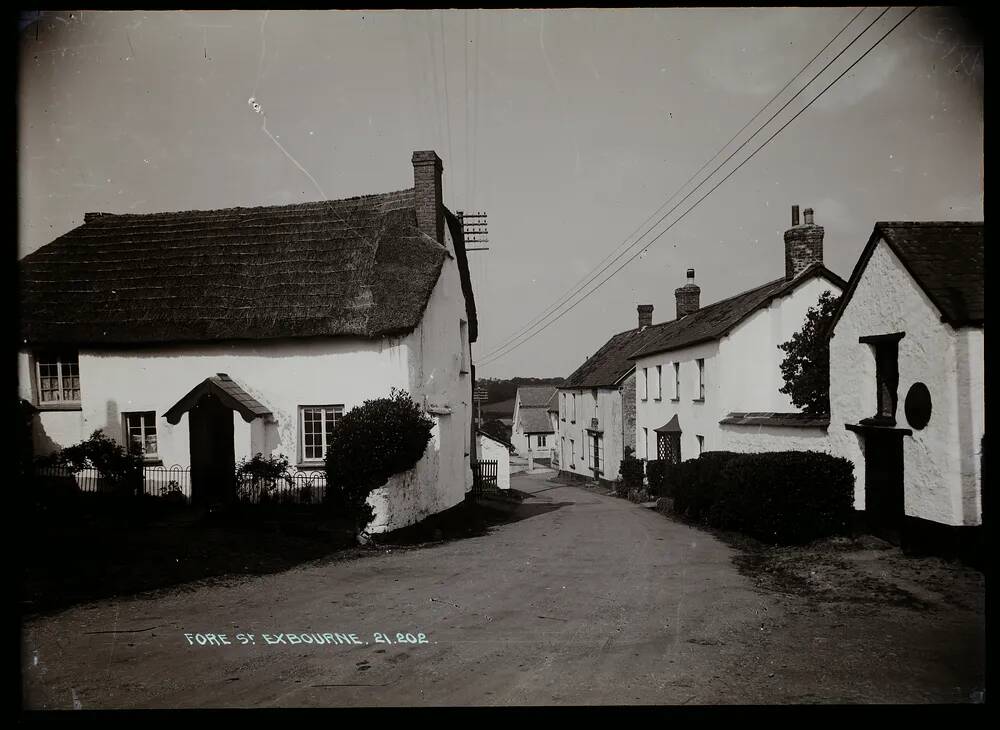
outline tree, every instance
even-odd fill
[[[817,305],[808,309],[802,329],[777,347],[787,354],[779,366],[785,383],[778,391],[790,396],[793,405],[811,415],[824,415],[829,413],[829,342],[827,330],[840,299],[827,290],[820,295]]]

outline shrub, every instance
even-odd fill
[[[703,453],[697,458],[666,467],[665,471],[672,486],[671,494],[660,495],[674,497],[674,512],[696,521],[704,521],[716,498],[721,483],[723,467],[731,460],[742,455],[733,452],[719,451],[709,451]]]
[[[820,538],[848,532],[853,512],[854,478],[852,463],[846,459],[819,452],[786,451],[754,454],[743,454],[725,464],[715,495],[715,501],[707,513],[712,526],[738,530],[766,542],[784,544],[801,544]]]
[[[141,449],[134,443],[127,449],[105,435],[101,429],[94,431],[88,440],[65,448],[38,461],[41,465],[62,466],[75,473],[87,468],[95,468],[103,479],[109,483],[113,492],[130,496],[141,496],[143,492],[143,459]]]
[[[678,473],[678,466],[666,460],[651,460],[646,463],[646,474],[650,494],[659,497],[673,497]]]
[[[255,495],[265,502],[282,482],[290,486],[294,483],[289,468],[289,459],[282,454],[264,457],[261,453],[257,453],[249,461],[243,458],[236,467],[237,488],[240,497],[245,499]]]
[[[327,452],[326,463],[328,503],[340,507],[354,520],[358,530],[363,531],[374,515],[366,501],[369,494],[375,489],[385,484],[391,476],[412,469],[423,455],[430,440],[434,423],[408,393],[394,388],[388,397],[369,400],[343,415],[334,430]]]
[[[626,490],[642,488],[643,484],[643,462],[627,453],[625,457],[621,462],[620,467],[619,481]]]

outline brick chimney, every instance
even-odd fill
[[[434,150],[413,151],[412,160],[414,171],[414,198],[418,229],[439,242],[444,243],[444,227],[445,223],[442,200],[442,162]]]
[[[798,276],[810,265],[823,262],[823,248],[824,228],[813,223],[813,209],[807,207],[803,212],[804,222],[799,224],[798,206],[794,205],[792,209],[792,227],[784,232],[785,252],[785,279],[790,280]]]
[[[651,326],[652,322],[652,314],[654,306],[650,304],[641,304],[637,306],[638,316],[638,326],[640,329],[646,327]]]
[[[697,311],[700,305],[700,288],[695,283],[695,269],[687,269],[687,281],[685,285],[675,290],[676,304],[676,315],[677,319]]]

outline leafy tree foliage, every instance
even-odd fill
[[[354,519],[358,530],[363,531],[373,517],[373,511],[366,501],[372,491],[384,485],[392,475],[404,472],[414,467],[423,455],[430,440],[434,423],[406,391],[393,389],[388,397],[368,400],[346,413],[337,423],[327,450],[326,465],[328,499]]]
[[[829,400],[829,344],[827,330],[840,299],[827,290],[820,295],[817,305],[808,309],[803,327],[786,342],[778,346],[786,355],[780,366],[785,385],[778,391],[790,396],[793,405],[812,415],[828,414],[830,409]]]
[[[86,441],[67,447],[39,461],[44,464],[66,467],[75,473],[87,468],[94,468],[111,486],[115,493],[139,496],[143,493],[143,458],[141,449],[134,443],[127,449],[98,429]]]

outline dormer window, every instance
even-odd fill
[[[80,382],[78,354],[74,352],[42,352],[35,355],[35,371],[37,387],[37,403],[41,406],[78,406],[80,402]]]

